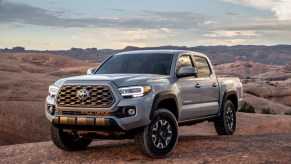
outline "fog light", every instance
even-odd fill
[[[53,106],[48,106],[48,110],[49,114],[54,115],[55,111]]]
[[[131,116],[135,115],[136,113],[134,109],[128,109],[128,114]]]

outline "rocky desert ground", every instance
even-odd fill
[[[236,163],[291,163],[291,121],[290,116],[267,115],[238,113],[238,125],[236,134],[233,136],[216,136],[212,123],[204,123],[193,126],[186,126],[181,128],[179,141],[173,153],[170,157],[162,159],[149,159],[139,154],[132,140],[124,140],[120,141],[112,140],[102,140],[93,142],[86,151],[67,152],[57,149],[51,141],[46,142],[30,143],[5,146],[0,146],[0,163],[17,163],[21,162],[26,163],[112,163],[146,163],[150,162],[157,163],[227,163],[231,164]]]
[[[226,75],[235,76],[240,78],[243,84],[244,94],[245,101],[251,104],[255,109],[257,113],[261,113],[263,109],[268,109],[273,112],[277,114],[283,114],[291,112],[291,66],[285,65],[286,66],[278,65],[270,65],[253,62],[239,61],[231,63],[217,65],[215,69],[218,75]]]
[[[137,151],[132,140],[114,141],[95,141],[87,150],[80,152],[64,152],[56,148],[49,139],[48,128],[48,123],[44,115],[44,101],[46,97],[48,86],[58,79],[64,77],[85,74],[87,68],[97,67],[100,63],[88,62],[58,55],[39,53],[15,53],[11,54],[0,54],[0,146],[0,163],[17,163],[21,162],[30,163],[64,162],[69,163],[97,163],[104,162],[108,163],[147,162],[164,163],[168,162],[183,163],[291,163],[291,103],[291,67],[287,65],[271,65],[245,61],[240,61],[217,65],[215,69],[218,75],[240,76],[245,92],[244,97],[246,102],[254,107],[256,114],[238,113],[237,133],[233,136],[216,136],[212,123],[206,122],[192,126],[188,126],[180,128],[180,138],[173,155],[168,158],[156,160],[148,159],[140,155]],[[259,114],[266,109],[274,114]]]
[[[54,83],[58,79],[69,76],[85,74],[88,67],[98,66],[98,63],[90,63],[66,57],[46,54],[1,54],[0,57],[0,115],[0,145],[14,144],[19,143],[44,141],[49,140],[48,133],[48,125],[44,113],[44,101],[48,93],[48,86]]]

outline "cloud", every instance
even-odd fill
[[[286,21],[282,21],[274,19],[270,19],[250,18],[236,18],[234,19],[228,19],[224,20],[224,22],[228,22],[227,24],[223,24],[221,23],[217,25],[212,28],[214,30],[221,30],[240,31],[247,31],[251,30],[258,31],[282,31],[280,32],[289,31],[291,28],[291,21],[287,20]]]
[[[124,10],[116,8],[104,8],[107,10],[119,12],[126,12],[126,10]]]
[[[128,29],[106,28],[85,28],[74,28],[69,30],[74,34],[72,37],[75,42],[80,44],[74,47],[101,47],[106,48],[114,46],[114,48],[119,48],[121,49],[129,45],[142,47],[161,46],[167,45],[188,46],[190,47],[196,45],[214,45],[218,43],[223,44],[225,40],[219,39],[211,38],[203,36],[204,32],[200,30],[196,29],[169,29],[165,28],[155,29]]]
[[[284,21],[273,19],[251,18],[233,18],[229,19],[220,20],[220,23],[214,25],[204,33],[202,39],[209,42],[205,44],[222,45],[250,44],[270,45],[279,44],[290,44],[291,28],[291,21]],[[227,22],[227,24],[221,23],[222,22]]]
[[[237,16],[241,14],[235,12],[231,12],[227,11],[229,12],[224,13],[228,15]]]
[[[34,47],[40,47],[43,43],[43,48],[58,49],[73,47],[85,47],[122,48],[128,45],[143,46],[176,45],[184,46],[205,45],[217,45],[252,44],[275,44],[286,43],[290,44],[291,28],[291,20],[286,20],[282,21],[285,9],[281,11],[277,8],[282,1],[265,1],[260,4],[256,1],[244,0],[224,0],[229,2],[254,7],[261,10],[269,10],[278,13],[278,19],[262,17],[260,18],[249,17],[234,11],[224,11],[225,15],[214,15],[200,14],[192,12],[178,12],[170,11],[164,12],[160,11],[142,10],[132,11],[115,8],[105,8],[110,14],[105,17],[90,17],[83,13],[75,14],[81,10],[76,11],[63,8],[54,4],[50,5],[48,10],[22,3],[16,3],[0,0],[0,40],[2,45],[6,45],[10,41],[6,38],[11,38],[11,45],[15,44],[14,42],[21,44],[23,42],[17,40],[31,40],[22,46]],[[42,43],[38,36],[45,34],[49,34]],[[17,39],[9,37],[16,32],[20,34]],[[61,31],[65,35],[57,35]],[[50,47],[46,42],[51,42]],[[7,34],[5,39],[3,34]],[[27,31],[33,31],[28,34]],[[50,0],[45,1],[50,3]],[[108,16],[112,14],[112,17]]]
[[[255,38],[262,36],[255,31],[250,30],[240,31],[232,31],[222,30],[218,30],[220,31],[215,31],[209,34],[205,34],[204,36],[212,38],[221,38],[219,39],[232,38],[238,39]]]
[[[291,1],[289,0],[222,0],[224,1],[232,3],[238,4],[255,8],[263,10],[269,10],[275,13],[276,17],[280,20],[291,20]]]
[[[190,12],[168,12],[146,11],[139,11],[144,16],[140,17],[126,17],[102,18],[80,18],[60,17],[66,13],[57,11],[55,12],[49,11],[41,8],[35,7],[25,4],[20,3],[4,2],[0,2],[0,22],[7,23],[15,23],[35,25],[45,26],[64,27],[97,27],[104,28],[102,27],[113,28],[142,28],[146,29],[157,28],[192,28],[203,22],[207,19],[207,15],[198,14]],[[117,11],[124,11],[117,9],[110,9]]]
[[[81,28],[77,29],[71,29],[75,35],[72,36],[72,39],[78,41],[87,42],[85,43],[90,44],[98,42],[98,45],[111,44],[115,44],[118,48],[122,48],[129,45],[142,46],[148,46],[154,44],[159,44],[162,40],[166,40],[170,37],[174,37],[173,32],[171,29],[164,28],[156,29],[128,29],[106,28],[98,28],[98,31],[94,28],[86,28],[86,30]],[[103,41],[106,40],[106,42]]]
[[[25,4],[18,3],[2,2],[4,1],[0,2],[0,20],[1,22],[10,23],[20,23],[38,25],[44,25],[44,26],[52,24],[58,25],[62,24],[62,19],[59,19],[48,11],[40,8],[30,6]]]

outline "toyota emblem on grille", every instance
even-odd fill
[[[86,89],[80,89],[82,90],[78,90],[76,95],[79,99],[83,101],[84,100],[85,100],[90,97],[90,92]]]

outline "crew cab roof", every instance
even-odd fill
[[[132,54],[144,54],[146,53],[151,54],[155,53],[154,54],[179,54],[177,55],[182,54],[193,54],[198,56],[207,57],[206,55],[198,52],[193,51],[181,50],[139,50],[135,51],[130,51],[122,52],[114,55]]]

